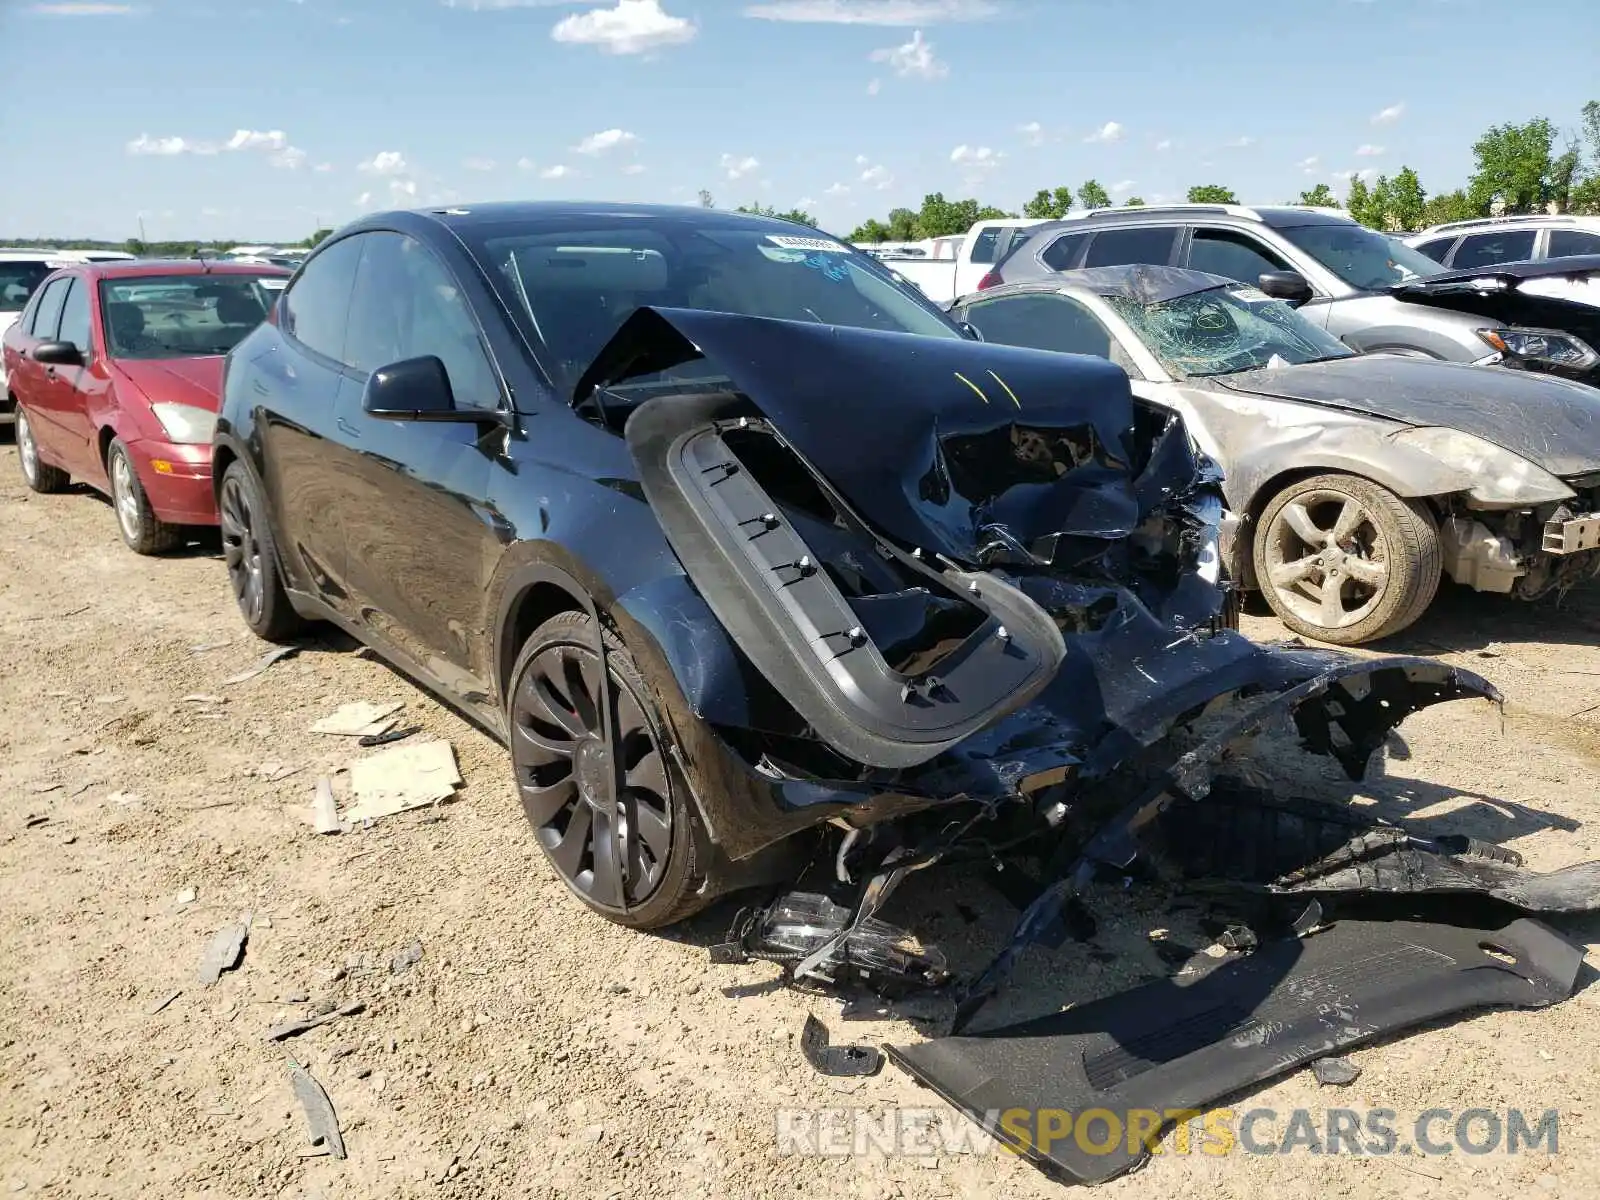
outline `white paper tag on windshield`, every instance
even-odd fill
[[[1243,287],[1229,290],[1236,299],[1246,303],[1257,303],[1268,302],[1272,299],[1259,289],[1252,287]]]
[[[768,235],[767,240],[777,246],[789,249],[842,253],[848,253],[851,248],[830,239],[812,237],[781,235]]]

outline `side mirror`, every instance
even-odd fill
[[[1302,304],[1313,298],[1314,292],[1307,280],[1297,271],[1270,271],[1261,273],[1258,279],[1259,289],[1269,297],[1285,301],[1291,304]]]
[[[393,363],[372,372],[363,390],[362,409],[371,417],[393,420],[449,422],[453,421],[476,422],[484,420],[486,415],[482,410],[457,410],[447,371],[439,357],[428,355]]]
[[[84,355],[74,343],[67,341],[46,341],[39,344],[31,352],[31,357],[36,361],[46,365],[77,366],[84,365]]]
[[[982,333],[976,326],[965,320],[960,320],[959,324],[962,330],[966,333],[968,337],[975,341],[984,341]]]

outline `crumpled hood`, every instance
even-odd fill
[[[171,403],[184,404],[214,412],[219,410],[223,374],[224,358],[219,355],[166,359],[136,359],[120,358],[112,360],[113,369],[140,390],[151,403]]]
[[[1221,376],[1212,382],[1230,390],[1360,412],[1416,426],[1445,426],[1481,437],[1523,457],[1555,475],[1565,477],[1600,470],[1600,391],[1587,385],[1536,373],[1378,354]]]
[[[1141,520],[1135,489],[1134,407],[1126,375],[1108,362],[953,338],[948,339],[683,309],[640,309],[629,318],[578,383],[577,400],[602,387],[703,357],[755,401],[794,447],[883,532],[908,547],[934,551],[964,565],[982,562],[998,536],[1028,546],[1069,529],[1076,536],[1105,541],[1127,537]]]

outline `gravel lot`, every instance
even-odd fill
[[[836,1001],[770,987],[771,966],[709,967],[704,952],[732,915],[724,905],[664,937],[627,933],[583,912],[544,867],[513,797],[501,751],[491,740],[334,634],[245,684],[223,685],[264,653],[238,621],[214,547],[152,562],[124,550],[108,506],[85,491],[44,498],[26,491],[10,444],[0,459],[0,1061],[0,1187],[55,1196],[614,1196],[639,1189],[678,1196],[1062,1196],[1062,1189],[1007,1155],[827,1160],[775,1154],[775,1108],[935,1104],[895,1067],[862,1082],[813,1075],[796,1046],[804,1015],[817,1013],[839,1040],[911,1040],[909,1024],[841,1022]],[[1299,1073],[1237,1106],[1389,1107],[1405,1120],[1430,1107],[1560,1109],[1560,1153],[1387,1157],[1166,1154],[1102,1191],[1112,1196],[1203,1190],[1221,1197],[1594,1195],[1600,1173],[1600,987],[1600,921],[1564,924],[1591,948],[1581,992],[1555,1010],[1488,1014],[1354,1053],[1361,1079],[1337,1092]],[[1410,755],[1385,761],[1369,796],[1424,825],[1503,840],[1545,869],[1600,856],[1600,590],[1536,608],[1446,591],[1435,611],[1391,649],[1435,654],[1487,674],[1510,698],[1505,717],[1477,701],[1434,708],[1402,726]],[[453,803],[336,837],[317,836],[300,817],[316,780],[362,753],[346,740],[309,733],[309,724],[350,700],[404,701],[403,720],[452,741],[465,782]],[[1098,943],[1035,956],[1007,1007],[1018,1009],[1115,990],[1160,969],[1145,932],[1180,922],[1145,892],[1105,903]],[[908,883],[891,911],[971,963],[1008,929],[1013,914],[976,879],[951,876]],[[287,1078],[289,1054],[320,1078],[340,1111],[350,1159],[314,1158]],[[242,967],[202,989],[194,970],[208,937],[246,909],[255,914]],[[292,997],[365,1003],[365,1011],[277,1045],[263,1040],[267,1026],[307,1010]],[[425,950],[409,973],[391,975],[389,956],[415,939]],[[1270,619],[1246,618],[1256,637],[1282,633]]]

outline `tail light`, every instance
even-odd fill
[[[997,271],[991,270],[983,275],[977,284],[977,290],[982,291],[998,285],[1002,282],[1000,275]]]

